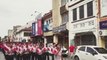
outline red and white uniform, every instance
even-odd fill
[[[24,54],[28,54],[29,53],[28,50],[27,45],[23,45],[23,50]]]
[[[47,47],[43,47],[42,50],[43,54],[44,53],[48,51],[48,48]]]
[[[19,54],[19,45],[17,45],[16,48],[16,53]]]
[[[36,49],[37,47],[38,46],[34,45],[31,47],[31,51],[34,53],[36,53]]]
[[[18,50],[19,54],[22,54],[24,50],[22,45],[19,46],[19,52]]]
[[[53,51],[52,47],[48,47],[48,51],[51,55],[52,53],[52,49]]]
[[[12,51],[11,47],[10,47],[5,44],[4,45],[4,50],[6,55],[13,55],[14,53]]]
[[[28,51],[31,52],[32,52],[32,47],[33,45],[32,44],[28,44]]]
[[[16,52],[16,45],[14,43],[12,46],[12,51],[15,52]]]
[[[40,56],[42,53],[42,49],[40,49],[39,46],[36,50],[36,51]]]
[[[52,54],[57,55],[58,53],[58,51],[55,46],[52,50]]]

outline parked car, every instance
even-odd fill
[[[81,45],[83,46],[77,46],[74,56],[74,60],[107,60],[107,50],[105,48],[97,46],[85,45]]]

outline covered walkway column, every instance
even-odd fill
[[[53,42],[57,44],[58,42],[58,37],[59,36],[55,35],[53,37]]]
[[[46,36],[45,38],[44,36],[44,44],[46,47],[47,40]]]
[[[69,46],[72,45],[76,44],[74,42],[74,40],[75,34],[73,33],[69,33]]]
[[[104,42],[101,38],[99,34],[99,30],[95,29],[97,30],[93,32],[96,38],[96,42],[97,46],[101,46],[104,47]]]

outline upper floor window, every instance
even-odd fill
[[[76,8],[74,9],[73,10],[73,21],[77,20],[77,8]]]
[[[61,0],[61,6],[65,5],[68,1],[69,0]]]
[[[63,14],[62,17],[62,24],[66,23],[67,21],[68,23],[68,14]]]
[[[87,16],[90,17],[88,16],[93,16],[93,1],[92,1],[88,3],[87,4]]]
[[[29,32],[24,32],[24,36],[31,36],[31,33]]]
[[[84,18],[84,5],[83,5],[79,7],[79,14],[80,12],[79,16],[80,20],[82,18]]]

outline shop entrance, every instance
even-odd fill
[[[106,49],[107,47],[107,36],[103,36],[102,39],[103,41],[104,39],[104,43]]]
[[[96,39],[95,35],[91,32],[87,32],[89,33],[80,33],[76,34],[75,39],[74,38],[75,44],[76,46],[81,45],[96,45]]]
[[[68,49],[69,44],[68,33],[69,32],[62,32],[62,33],[58,35],[58,43],[59,43],[64,46]]]

